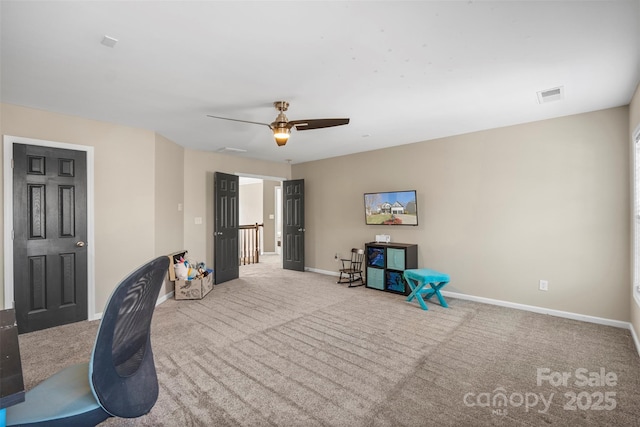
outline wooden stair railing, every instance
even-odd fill
[[[260,241],[260,227],[264,227],[264,223],[260,224],[256,223],[252,225],[240,225],[239,230],[240,265],[244,265],[256,263],[259,263]]]

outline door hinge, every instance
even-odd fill
[[[14,230],[11,230],[11,240],[14,240],[15,235]]]
[[[13,170],[14,166],[14,160],[12,157],[11,162],[11,167]]]

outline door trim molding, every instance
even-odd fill
[[[4,261],[4,309],[13,308],[14,300],[13,241],[11,237],[13,230],[13,170],[12,166],[13,152],[13,143],[21,144],[84,151],[87,157],[87,239],[88,243],[87,248],[87,310],[88,320],[96,320],[95,297],[95,254],[94,189],[94,147],[44,140],[4,135],[3,139],[4,149],[3,165],[4,175]]]

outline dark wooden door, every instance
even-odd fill
[[[219,284],[239,277],[239,249],[238,245],[239,227],[239,176],[216,172],[214,176],[214,206],[215,217],[214,240],[214,283]]]
[[[17,323],[20,333],[33,331],[87,319],[87,251],[86,247],[87,227],[86,152],[20,144],[14,144],[13,156],[14,164],[13,176],[14,262],[14,293]]]
[[[305,230],[304,219],[304,180],[300,180],[283,181],[283,215],[284,219],[283,224],[283,268],[293,270],[304,271],[304,234]]]

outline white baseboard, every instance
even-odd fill
[[[305,271],[308,271],[321,274],[333,276],[339,276],[339,272],[330,271],[313,268],[307,267],[305,267]]]
[[[158,298],[156,305],[157,306],[161,304],[174,296],[174,291],[172,291]]]
[[[172,291],[160,297],[159,297],[156,302],[156,307],[174,296],[174,291]],[[100,313],[96,313],[92,319],[88,319],[89,321],[94,320],[100,320],[102,317],[103,313],[101,311]]]
[[[551,315],[576,320],[627,329],[631,329],[631,323],[592,316],[557,310],[534,306],[476,296],[443,290],[441,293],[444,296],[494,305],[523,310],[537,313]]]
[[[640,340],[634,328],[632,323],[630,323],[630,331],[632,335],[639,357],[640,355]]]
[[[631,323],[609,319],[563,311],[505,301],[476,296],[443,290],[441,292],[443,296],[478,302],[487,304],[500,306],[544,314],[576,320],[621,328],[625,329],[629,329],[634,333]],[[338,272],[324,270],[315,268],[305,267],[305,271],[334,276],[339,276]],[[634,338],[636,342],[636,346],[640,353],[640,347],[638,343],[638,337],[634,334]]]
[[[549,315],[587,322],[605,325],[631,330],[634,337],[635,343],[640,354],[640,346],[638,337],[633,328],[632,323],[598,317],[551,309],[523,304],[481,297],[460,293],[442,290],[442,295],[465,300],[500,306]],[[334,276],[339,276],[338,272],[324,270],[315,268],[305,267],[305,271]]]
[[[505,301],[442,290],[441,293],[444,296],[499,306],[555,316],[564,318],[626,329],[630,330],[635,344],[636,349],[640,356],[640,339],[634,328],[632,323],[575,313],[552,309]],[[305,267],[305,271],[308,271],[331,276],[339,276],[338,272],[331,271],[307,267]]]

